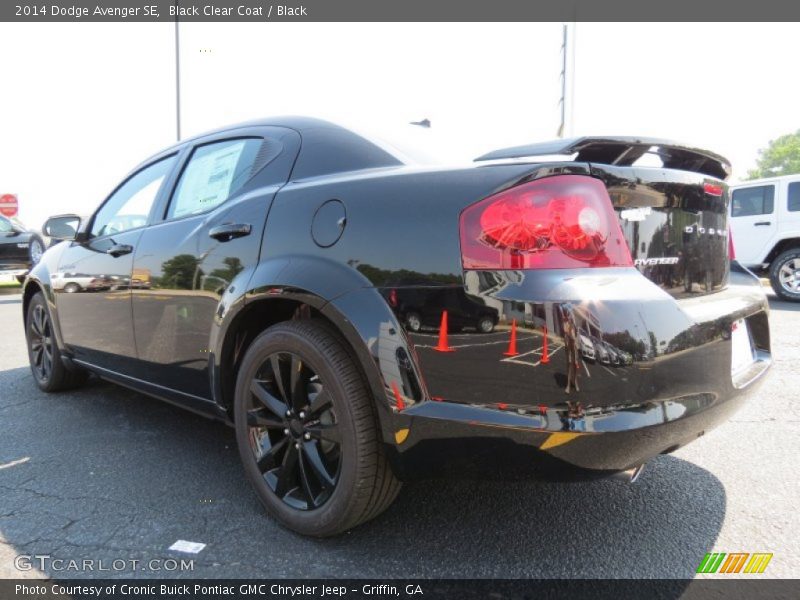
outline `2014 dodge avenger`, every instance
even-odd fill
[[[334,535],[376,516],[394,500],[404,479],[473,471],[486,475],[524,472],[549,476],[601,476],[639,469],[649,458],[678,449],[726,419],[754,389],[770,365],[768,306],[758,280],[734,261],[727,219],[729,163],[714,153],[659,139],[588,137],[496,150],[459,169],[419,166],[389,146],[333,124],[309,118],[276,118],[227,128],[176,144],[136,167],[88,219],[62,215],[47,222],[47,232],[76,231],[44,254],[25,282],[23,309],[31,368],[38,386],[50,393],[79,385],[90,373],[232,424],[246,475],[269,513],[294,531],[317,536]],[[465,317],[448,313],[467,305]]]

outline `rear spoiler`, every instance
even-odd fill
[[[577,154],[574,161],[599,163],[613,165],[630,166],[646,153],[653,151],[662,159],[664,167],[700,173],[724,180],[731,174],[731,166],[729,161],[721,156],[712,152],[695,148],[676,142],[656,138],[622,137],[577,137],[519,146],[492,151],[475,159],[475,161],[485,161],[551,155],[568,155]]]

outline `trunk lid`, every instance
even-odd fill
[[[644,275],[674,297],[698,296],[715,292],[727,285],[729,271],[728,240],[728,209],[729,196],[727,187],[722,181],[699,173],[665,168],[591,164],[591,172],[605,183],[636,266]]]

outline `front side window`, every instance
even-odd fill
[[[168,209],[167,218],[172,219],[202,213],[212,209],[224,202],[241,188],[250,178],[255,160],[262,143],[261,138],[247,138],[212,143],[201,146],[195,149],[181,176]]]
[[[788,193],[787,210],[793,212],[800,211],[800,181],[789,183],[788,188]]]
[[[0,232],[4,233],[13,231],[14,229],[10,221],[4,217],[0,216]]]
[[[767,214],[772,214],[774,207],[774,185],[767,185],[734,190],[732,197],[732,216],[737,217]]]
[[[144,226],[147,222],[148,216],[164,179],[173,167],[175,162],[175,156],[173,155],[148,166],[138,172],[126,181],[105,203],[95,216],[92,224],[91,235],[96,237],[114,234]]]

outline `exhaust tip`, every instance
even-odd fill
[[[642,464],[631,468],[617,473],[613,476],[617,479],[621,479],[627,483],[634,483],[639,478],[641,474],[644,469],[644,463]]]
[[[632,483],[636,482],[645,468],[645,464],[644,463],[630,470],[631,473],[629,482]]]

